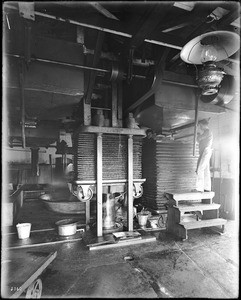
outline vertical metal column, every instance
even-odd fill
[[[199,95],[197,91],[195,101],[195,120],[194,135],[193,150],[193,156],[197,155],[196,154],[196,148],[197,134],[198,118],[198,109],[199,99]]]
[[[102,236],[102,180],[103,182],[102,177],[102,134],[97,134],[97,235],[98,237]]]
[[[133,231],[133,135],[129,135],[128,138],[128,196],[128,215],[127,213],[128,219],[128,231]]]
[[[86,230],[89,229],[90,219],[90,201],[91,200],[87,201],[86,200],[85,205],[86,219]]]

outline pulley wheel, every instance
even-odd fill
[[[158,220],[158,227],[163,228],[166,226],[166,217],[163,215],[161,215]]]
[[[143,188],[141,185],[138,191],[134,191],[133,194],[134,199],[136,199],[140,198],[143,194]]]
[[[93,196],[93,192],[91,188],[88,188],[87,195],[84,196],[82,187],[79,187],[78,186],[77,191],[76,195],[78,199],[82,202],[85,202],[90,200]]]
[[[25,298],[27,299],[40,298],[41,298],[42,292],[42,280],[39,278],[35,280],[27,289]]]
[[[115,82],[114,81],[122,80],[123,78],[123,71],[120,71],[119,67],[117,63],[118,62],[113,62],[112,65],[110,80],[111,81]]]

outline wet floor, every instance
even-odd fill
[[[235,298],[239,296],[238,285],[239,266],[238,255],[238,237],[237,228],[234,221],[230,221],[227,225],[226,233],[222,236],[208,230],[204,231],[199,229],[190,231],[188,240],[183,242],[177,241],[163,232],[157,235],[157,242],[147,244],[127,246],[119,248],[90,251],[86,249],[81,241],[64,244],[58,247],[58,256],[43,276],[43,297],[65,297],[71,297],[134,298],[167,298],[171,297],[178,298],[182,297],[215,298]]]
[[[156,242],[125,246],[116,248],[102,249],[91,251],[86,247],[83,240],[61,243],[63,244],[48,245],[29,248],[29,251],[52,251],[57,250],[57,257],[42,275],[43,285],[42,298],[171,298],[237,298],[239,294],[239,261],[238,236],[239,224],[234,221],[227,221],[225,234],[221,235],[208,229],[200,229],[190,230],[186,241],[179,241],[164,231],[153,233],[157,238]],[[33,222],[36,229],[42,226],[48,227],[51,216],[38,208],[38,215],[41,219],[36,217],[31,205],[28,205],[29,211],[25,210],[24,215],[20,216],[25,220]]]

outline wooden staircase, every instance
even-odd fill
[[[214,192],[188,192],[186,193],[166,192],[165,195],[169,201],[168,206],[167,231],[172,234],[185,241],[188,238],[187,231],[193,229],[210,227],[214,227],[219,226],[214,230],[224,234],[224,227],[227,221],[226,219],[219,218],[219,212],[220,204],[213,203],[212,200],[214,196]],[[219,228],[221,225],[221,229]]]

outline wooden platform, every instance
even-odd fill
[[[170,199],[177,200],[187,200],[192,201],[204,199],[212,198],[216,195],[215,194],[213,191],[207,192],[182,192],[168,191],[170,192],[165,192],[165,195]]]
[[[195,201],[200,200],[204,203],[212,204],[212,200],[215,195],[215,193],[211,191],[209,192],[182,192],[168,191],[170,192],[165,192],[165,195],[168,200],[169,200],[169,204],[178,206],[180,202],[181,203],[187,201]]]
[[[6,255],[2,258],[2,298],[18,298],[41,274],[50,264],[57,256],[57,251],[53,252],[46,252],[37,250],[37,251],[9,250]]]
[[[221,204],[218,204],[214,203],[210,204],[196,203],[191,202],[187,204],[180,204],[177,206],[173,206],[177,208],[182,212],[200,211],[209,210],[215,210],[219,209]]]
[[[13,249],[26,248],[39,246],[46,245],[51,245],[61,243],[79,241],[77,240],[82,240],[83,231],[79,231],[75,234],[70,236],[59,236],[57,230],[55,229],[51,229],[47,230],[37,230],[33,232],[31,230],[30,236],[29,238],[21,240],[18,237],[17,233],[15,234],[5,234],[2,238],[3,244],[6,249]]]
[[[90,232],[88,232],[83,236],[83,240],[88,248],[90,249],[88,250],[96,250],[112,248],[127,246],[146,243],[152,242],[156,242],[156,237],[142,230],[137,230],[141,235],[141,236],[137,238],[119,241],[116,241],[112,234],[113,233],[102,235],[104,236],[98,237],[94,236],[94,234]]]
[[[227,220],[220,218],[215,218],[217,219],[212,219],[204,220],[189,222],[181,222],[180,225],[184,226],[184,228],[189,230],[190,229],[202,228],[214,226],[221,226],[226,224],[227,222]]]
[[[93,133],[115,134],[128,135],[133,135],[146,136],[146,133],[144,129],[131,129],[127,128],[111,127],[90,126],[85,126],[83,125],[79,127],[76,132]]]
[[[220,204],[212,203],[212,199],[216,193],[212,192],[166,192],[166,196],[169,200],[168,207],[168,220],[167,231],[184,240],[188,239],[187,231],[193,229],[203,228],[207,227],[222,226],[220,231],[218,227],[216,231],[224,232],[224,225],[228,222],[224,219],[219,218],[219,212]],[[190,217],[190,213],[192,214],[191,218],[188,218],[188,214]]]

